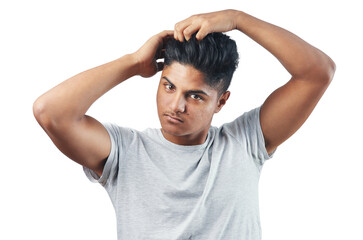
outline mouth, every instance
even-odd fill
[[[169,114],[164,114],[164,115],[169,122],[176,123],[183,123],[184,121],[180,118],[173,116]]]

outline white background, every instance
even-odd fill
[[[59,152],[34,119],[32,112],[32,104],[38,96],[62,81],[80,72],[107,62],[138,49],[149,37],[165,29],[172,29],[175,23],[193,14],[231,8],[239,9],[289,30],[325,52],[336,62],[337,72],[331,85],[309,119],[299,131],[279,148],[274,157],[264,165],[260,181],[260,205],[263,239],[295,240],[336,239],[363,240],[363,206],[362,105],[363,101],[362,92],[362,10],[357,1],[320,1],[316,0],[296,1],[287,0],[213,1],[102,1],[88,0],[38,1],[14,1],[0,2],[0,122],[0,159],[1,163],[0,200],[0,239],[116,239],[116,225],[114,211],[107,194],[100,185],[90,183],[83,173],[81,166],[68,159]],[[230,89],[232,94],[225,108],[215,116],[213,124],[218,126],[261,104],[271,92],[289,80],[289,75],[272,55],[241,33],[234,31],[229,34],[237,42],[241,60]],[[150,127],[159,127],[155,103],[156,88],[160,74],[149,79],[133,78],[112,90],[94,104],[88,113],[102,122],[111,122],[141,130]]]

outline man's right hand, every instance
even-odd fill
[[[159,71],[163,70],[163,62],[157,62],[158,59],[164,58],[165,49],[165,45],[168,39],[173,38],[174,32],[170,30],[166,30],[152,37],[138,50],[134,53],[132,55],[137,63],[138,69],[138,75],[145,77],[150,77],[154,75]]]
[[[144,77],[150,77],[159,71],[163,69],[163,63],[157,63],[157,60],[164,57],[164,46],[168,38],[173,37],[173,31],[165,31],[152,37],[135,53],[126,55],[113,61],[91,69],[76,75],[56,86],[38,98],[34,104],[34,115],[39,123],[57,147],[67,156],[76,162],[94,171],[101,177],[104,165],[111,148],[111,142],[108,133],[101,123],[91,117],[86,115],[87,110],[101,96],[115,86],[135,75],[140,75]]]

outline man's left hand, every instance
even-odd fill
[[[236,21],[237,11],[233,10],[224,10],[221,11],[203,14],[194,15],[180,22],[175,25],[174,34],[174,38],[182,42],[184,41],[184,37],[188,41],[195,32],[199,32],[196,35],[197,40],[200,41],[201,40],[210,33],[215,32],[227,32],[237,28]]]

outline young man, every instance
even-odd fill
[[[261,238],[258,204],[258,182],[260,171],[265,161],[271,157],[276,148],[298,130],[308,117],[331,82],[335,69],[334,63],[328,56],[288,31],[260,20],[241,11],[227,10],[205,14],[196,15],[176,24],[174,31],[165,31],[152,37],[138,51],[106,64],[79,74],[67,80],[41,96],[34,104],[34,113],[37,120],[58,148],[67,156],[82,165],[89,178],[102,184],[110,196],[116,212],[119,239],[233,239],[256,240]],[[235,29],[239,30],[264,47],[278,59],[292,76],[290,81],[272,93],[261,106],[244,114],[232,122],[225,124],[219,128],[211,127],[212,118],[226,103],[230,94],[227,90],[238,60],[234,41],[219,32],[226,32]],[[157,95],[157,103],[161,129],[148,129],[142,132],[113,125],[102,124],[85,114],[88,108],[101,96],[115,86],[135,75],[150,77],[163,68]],[[155,60],[165,57],[165,64]]]

